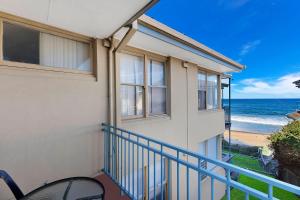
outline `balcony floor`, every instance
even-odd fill
[[[100,175],[94,178],[98,180],[104,185],[105,191],[105,200],[130,200],[130,199],[125,193],[122,197],[121,194],[121,192],[119,188],[107,175],[103,174]]]

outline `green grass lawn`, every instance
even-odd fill
[[[258,159],[248,156],[239,154],[235,154],[231,161],[231,163],[240,167],[263,173],[264,171],[263,167],[260,166],[259,161]]]
[[[249,177],[242,175],[240,175],[239,180],[239,182],[246,185],[263,192],[266,193],[267,193],[268,189],[268,185],[265,183]],[[293,194],[284,190],[274,187],[273,189],[273,193],[275,197],[281,200],[299,200],[300,198],[299,198]],[[231,200],[241,200],[245,199],[245,193],[237,189],[232,189],[231,192]],[[251,196],[250,196],[249,200],[257,200],[259,199]],[[223,197],[222,200],[226,200],[226,197]]]
[[[232,154],[236,155],[232,158],[231,163],[240,167],[255,171],[264,174],[264,170],[260,165],[258,159],[254,158],[253,157],[235,153]],[[265,193],[267,193],[268,189],[268,185],[265,183],[255,179],[248,177],[244,175],[240,175],[239,178],[238,182],[239,182],[246,185]],[[274,187],[273,189],[273,193],[276,198],[284,200],[300,200],[300,198],[299,198],[293,194],[284,190]],[[234,200],[241,200],[245,199],[245,193],[237,189],[232,189],[231,192],[231,199]],[[259,198],[257,198],[250,196],[250,200],[256,200]],[[226,196],[222,198],[222,200],[226,200]]]

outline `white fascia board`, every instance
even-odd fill
[[[141,24],[139,24],[138,29],[138,31],[142,33],[152,37],[160,40],[167,43],[185,50],[186,51],[190,52],[196,55],[214,62],[219,64],[225,67],[229,68],[228,72],[236,72],[241,71],[241,69],[235,66],[218,59],[206,53],[187,45],[170,37],[148,27]]]

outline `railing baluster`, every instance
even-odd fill
[[[154,173],[154,200],[156,200],[156,156],[155,151],[153,156],[154,158],[154,163],[153,167]]]
[[[135,187],[135,178],[134,180],[135,174],[134,176],[135,172],[134,165],[135,167],[134,162],[134,151],[135,153],[134,147],[134,143],[132,143],[132,180],[133,186],[132,191],[133,189],[132,193],[134,197]]]
[[[131,146],[130,143],[130,133],[128,136],[129,139],[128,144],[128,164],[129,162],[128,167],[128,178],[129,192],[131,192],[132,186],[131,188],[130,173],[130,163],[131,165],[130,158],[130,154],[131,156],[130,151]]]
[[[142,147],[142,199],[144,199],[144,189],[145,185],[144,184],[144,147]]]
[[[121,166],[120,165],[121,168],[121,185],[124,186],[123,183],[123,140],[121,137],[121,162],[120,160]],[[121,131],[121,135],[123,138],[123,131]]]
[[[268,186],[268,197],[270,200],[273,199],[273,187],[270,183]]]
[[[227,189],[226,190],[227,200],[230,200],[231,199],[230,188],[231,184],[230,186],[230,179],[231,179],[230,175],[231,177],[230,173],[230,169],[226,169],[226,187]]]
[[[137,146],[137,199],[139,199],[139,173],[140,175],[139,168],[139,146],[138,144]],[[137,143],[139,144],[139,137],[137,137]]]
[[[147,167],[148,176],[147,180],[148,184],[147,188],[149,189],[147,191],[148,195],[147,193],[148,199],[149,200],[150,200],[150,155],[149,151],[151,150],[149,150],[150,144],[148,139],[147,144],[148,148],[148,152]]]
[[[214,179],[215,178],[211,177],[211,200],[214,200]]]
[[[172,160],[168,159],[168,183],[167,181],[168,189],[168,200],[172,199],[171,198],[171,161]]]
[[[198,200],[200,200],[202,199],[201,195],[202,193],[201,189],[202,191],[202,179],[201,175],[202,177],[200,170],[199,170],[198,173]],[[201,160],[202,159],[198,158],[198,168],[200,169],[201,167]]]
[[[115,130],[114,139],[114,155],[115,153],[114,158],[115,162],[114,166],[115,168],[114,167],[115,175],[115,180],[117,180],[117,140],[116,129],[113,130]]]
[[[186,188],[187,186],[186,190],[187,196],[187,200],[191,199],[190,198],[190,194],[189,191],[190,193],[189,186],[189,168],[187,165],[186,174],[186,182],[187,180]]]
[[[179,196],[180,194],[179,189],[180,189],[179,185],[180,181],[179,174],[179,161],[178,163],[179,157],[179,152],[177,149],[177,200],[181,199],[180,198]]]
[[[110,154],[111,152],[110,157],[111,165],[110,166],[110,170],[112,174],[112,178],[114,179],[114,173],[113,168],[114,170],[114,165],[113,154],[114,156],[113,149],[113,144],[114,146],[113,141],[113,134],[110,134]]]
[[[127,156],[127,142],[128,141],[124,140],[124,186],[127,191],[128,189],[128,184],[126,176],[127,172],[127,158],[126,160]]]
[[[112,165],[113,177],[115,180],[115,134],[112,134]]]
[[[245,196],[245,200],[249,200],[249,193],[246,193]]]
[[[119,182],[120,180],[120,141],[119,143],[120,137],[117,136],[117,146],[118,150],[117,159],[117,170],[118,174],[117,172],[117,178]]]
[[[161,181],[161,200],[163,200],[163,159],[162,154],[163,148],[161,144],[161,151],[160,149],[161,153],[161,163],[160,167],[161,171],[161,175],[160,173],[161,179],[160,178]]]
[[[104,171],[107,172],[107,159],[106,158],[108,153],[107,150],[107,139],[105,138],[107,138],[106,134],[107,136],[106,127],[103,128],[104,133],[104,137],[103,135],[104,141]]]
[[[112,167],[113,171],[113,176],[116,181],[116,145],[115,140],[116,142],[116,137],[114,133],[112,136],[113,150],[112,148],[113,152],[113,158],[112,156],[113,162],[113,169]],[[114,130],[115,132],[115,129]]]

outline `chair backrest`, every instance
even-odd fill
[[[22,198],[23,196],[24,198],[24,194],[23,193],[18,186],[9,175],[6,171],[2,170],[0,170],[0,179],[3,179],[4,181],[8,186],[14,195],[17,200]]]

